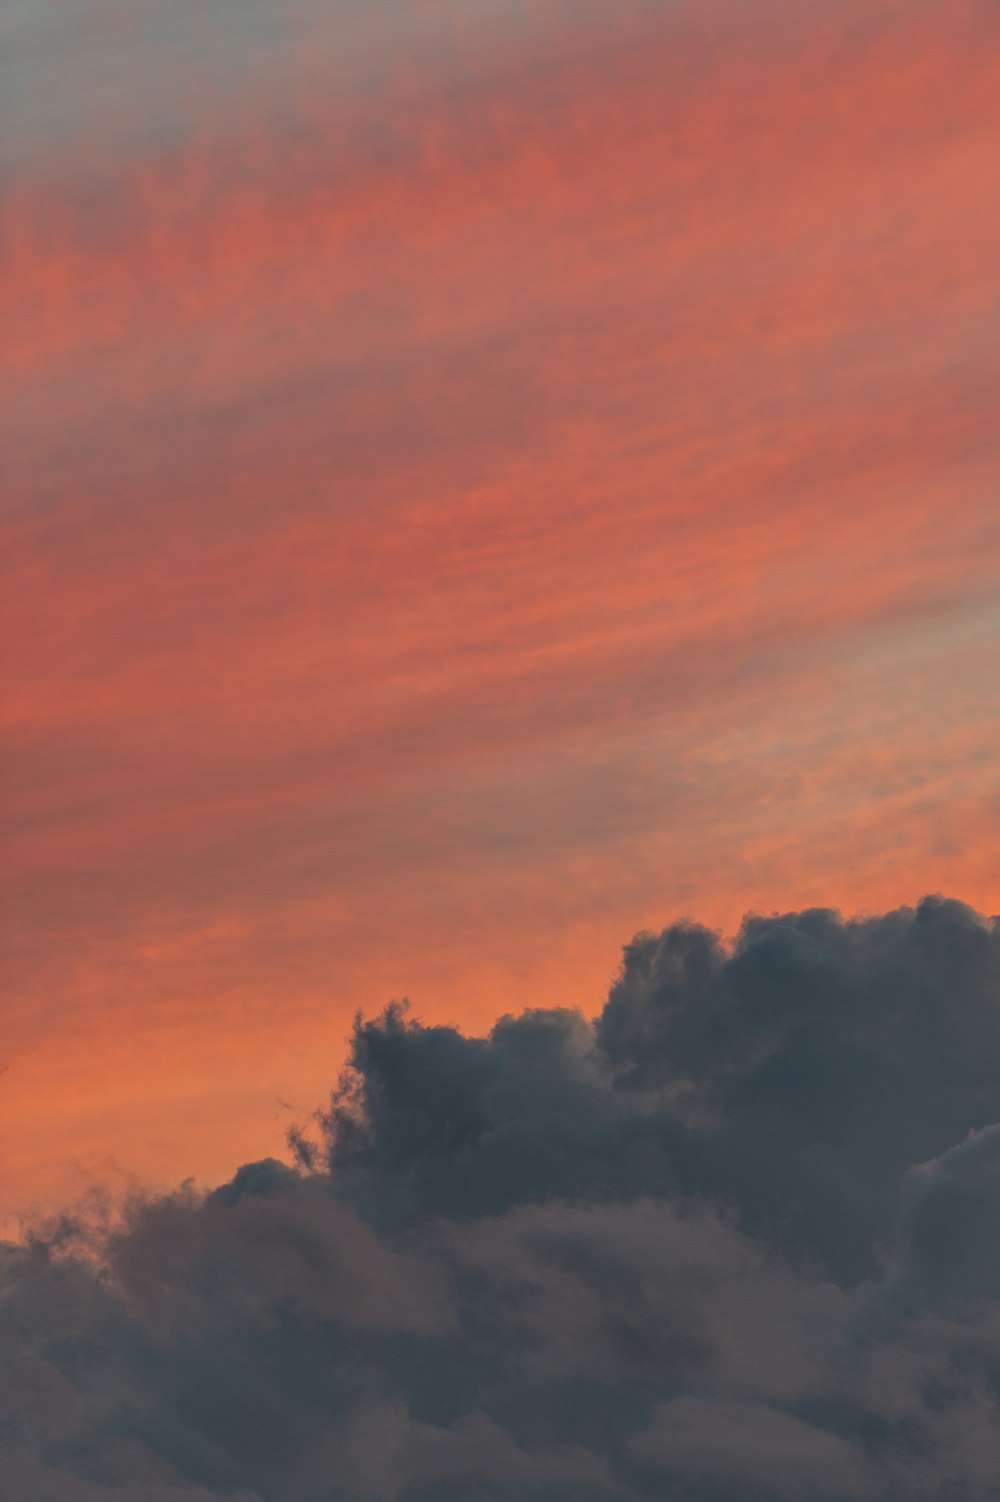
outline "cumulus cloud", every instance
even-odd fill
[[[599,1018],[544,1009],[501,1018],[486,1038],[419,1024],[399,1004],[356,1025],[347,1066],[329,1104],[294,1142],[296,1164],[248,1163],[216,1191],[140,1199],[99,1235],[67,1221],[4,1251],[0,1275],[0,1493],[25,1502],[507,1502],[673,1497],[679,1502],[993,1497],[1000,1455],[1000,926],[956,902],[929,897],[915,909],[848,921],[827,910],[747,919],[734,945],[691,923],[633,939]]]

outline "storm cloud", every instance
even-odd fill
[[[501,1017],[486,1038],[420,1024],[400,1003],[356,1024],[347,1066],[326,1108],[292,1137],[293,1163],[248,1163],[218,1190],[137,1199],[102,1226],[70,1216],[4,1248],[0,1308],[0,1491],[18,1502],[537,1502],[592,1498],[751,1502],[779,1499],[995,1498],[1000,1441],[1000,924],[936,896],[911,909],[846,921],[826,909],[747,919],[733,945],[688,922],[634,938],[597,1019],[559,1008]]]

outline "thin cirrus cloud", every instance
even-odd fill
[[[313,1099],[352,1010],[412,990],[427,1011],[477,1027],[518,999],[595,1004],[622,930],[685,909],[730,929],[746,907],[832,901],[857,910],[943,886],[995,907],[996,567],[996,11],[991,5],[587,5],[271,6],[163,11],[93,2],[74,11],[17,9],[11,34],[23,77],[60,83],[50,113],[38,88],[17,97],[3,225],[6,701],[8,992],[4,1102],[19,1135],[7,1206],[53,1196],[94,1173],[223,1176],[236,1153],[272,1151],[274,1098]],[[107,1123],[130,1118],[145,1093],[154,1127],[134,1144]]]

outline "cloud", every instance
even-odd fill
[[[916,909],[848,923],[821,909],[745,921],[733,954],[706,928],[687,923],[635,939],[625,950],[623,969],[593,1030],[571,1011],[530,1012],[500,1020],[487,1040],[465,1038],[451,1028],[415,1026],[398,1006],[355,1030],[351,1072],[324,1119],[328,1163],[339,1180],[380,1216],[404,1224],[432,1216],[494,1215],[515,1204],[595,1194],[622,1198],[668,1193],[710,1198],[737,1206],[745,1226],[793,1256],[807,1256],[847,1284],[877,1271],[879,1241],[891,1229],[898,1176],[1000,1117],[1000,1022],[996,931],[959,902],[929,897]]]
[[[694,1479],[760,1489],[781,1498],[861,1495],[865,1488],[858,1457],[844,1440],[793,1417],[754,1403],[738,1403],[684,1396],[658,1408],[652,1426],[634,1438],[632,1449],[662,1468]]]
[[[903,1182],[903,1206],[898,1227],[905,1263],[896,1290],[945,1307],[969,1300],[1000,1298],[1000,1261],[996,1255],[1000,1242],[1000,1125],[970,1132],[965,1141],[930,1162],[912,1168]]]
[[[356,1025],[348,1064],[329,1104],[295,1140],[297,1164],[250,1162],[217,1190],[138,1198],[103,1229],[68,1217],[4,1252],[0,1282],[0,1479],[6,1495],[33,1502],[451,1502],[671,1498],[687,1502],[761,1502],[765,1498],[988,1498],[995,1481],[1000,1400],[1000,928],[958,902],[928,897],[916,908],[846,921],[826,909],[747,919],[732,947],[695,923],[635,937],[596,1020],[562,1009],[503,1016],[485,1038],[420,1024],[399,1003]]]

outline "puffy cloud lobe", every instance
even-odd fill
[[[756,1403],[731,1402],[683,1396],[658,1408],[651,1426],[633,1440],[633,1451],[664,1469],[697,1480],[731,1482],[734,1476],[774,1497],[806,1498],[859,1495],[866,1490],[857,1455],[844,1440],[798,1419]]]
[[[207,1196],[190,1190],[134,1203],[113,1228],[86,1236],[68,1221],[4,1253],[0,1315],[0,1485],[5,1496],[65,1502],[352,1502],[675,1497],[681,1502],[810,1498],[986,1498],[994,1494],[1000,1427],[1000,933],[958,902],[931,897],[916,909],[845,922],[826,910],[747,920],[733,947],[691,923],[634,939],[598,1019],[559,1009],[503,1017],[485,1039],[414,1022],[399,1004],[356,1026],[349,1063],[329,1106],[297,1141],[299,1166],[254,1162]]]
[[[947,1306],[970,1299],[992,1299],[1000,1297],[1000,1143],[1000,1125],[969,1133],[969,1138],[934,1161],[914,1167],[904,1180],[899,1232],[906,1253],[905,1274],[899,1281],[898,1290],[925,1302]]]

